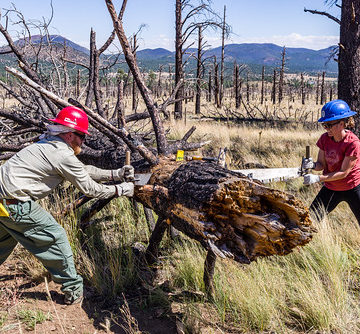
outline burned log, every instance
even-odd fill
[[[203,247],[214,252],[218,256],[231,258],[240,263],[249,263],[260,257],[272,255],[285,255],[291,252],[294,247],[305,245],[311,240],[314,229],[311,224],[308,210],[303,203],[292,195],[281,191],[268,188],[258,182],[255,182],[209,162],[195,161],[180,164],[176,162],[165,159],[152,169],[153,174],[150,180],[151,185],[147,185],[136,189],[135,194],[136,199],[170,221],[175,228],[201,243]]]

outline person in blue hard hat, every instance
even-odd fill
[[[310,211],[314,212],[320,220],[325,212],[329,213],[334,210],[341,201],[346,201],[360,224],[360,139],[352,132],[348,129],[355,127],[353,116],[357,113],[351,110],[348,104],[342,100],[334,100],[325,104],[322,109],[321,118],[317,121],[322,124],[326,132],[322,134],[317,143],[319,149],[317,161],[310,159],[303,159],[302,166],[303,170],[310,169],[317,171],[322,171],[322,175],[310,174],[304,175],[304,184],[308,185],[319,182],[323,182],[323,186],[315,198],[310,207]]]

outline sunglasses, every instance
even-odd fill
[[[75,135],[83,141],[85,140],[86,135],[81,133],[73,132]]]
[[[334,123],[323,123],[322,126],[326,129],[330,129],[337,124],[338,124],[342,121],[340,120]]]

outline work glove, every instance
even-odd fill
[[[303,170],[311,169],[315,169],[316,165],[316,163],[314,163],[312,158],[303,158],[301,168]]]
[[[319,175],[311,174],[305,174],[304,177],[304,182],[302,182],[306,185],[314,184],[315,183],[320,182],[320,177]]]
[[[124,165],[123,167],[115,170],[112,170],[112,176],[114,181],[123,181],[127,182],[135,180],[134,179],[134,170],[133,166],[129,165]]]
[[[134,193],[134,184],[131,182],[123,182],[123,183],[115,185],[116,189],[117,196],[122,196],[133,197]]]

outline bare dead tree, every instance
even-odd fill
[[[235,63],[234,70],[234,81],[235,99],[235,107],[237,110],[240,106],[240,84],[239,69],[239,65]]]
[[[227,34],[226,23],[226,6],[224,6],[223,18],[222,27],[222,41],[221,48],[220,77],[220,83],[219,98],[219,102],[221,106],[222,104],[223,97],[224,91],[224,68],[225,48],[225,38]]]
[[[188,49],[192,46],[194,42],[189,42],[194,33],[198,30],[198,26],[201,25],[203,30],[207,27],[220,27],[220,21],[218,16],[211,8],[211,0],[201,0],[198,5],[194,5],[195,0],[176,0],[175,11],[175,87],[179,82],[184,81],[184,64],[187,60],[184,61],[184,55],[186,55]],[[174,106],[174,117],[177,119],[182,119],[183,115],[182,106],[182,102],[184,98],[184,88],[180,87],[175,98],[176,98],[176,102]]]
[[[219,69],[219,65],[216,60],[216,57],[214,57],[214,91],[215,103],[218,109],[219,107],[220,109],[219,93],[220,88],[219,85],[219,73],[218,75]]]
[[[271,93],[271,95],[272,103],[275,104],[276,102],[276,78],[277,72],[276,74],[276,69],[274,69],[273,76],[272,95]]]
[[[87,113],[91,125],[98,135],[98,145],[96,150],[87,139],[82,158],[91,157],[92,163],[105,161],[109,169],[112,163],[120,163],[115,159],[106,159],[110,147],[118,154],[129,149],[142,160],[134,167],[151,171],[152,177],[149,184],[142,187],[135,187],[135,199],[157,213],[159,218],[151,235],[146,255],[148,261],[156,260],[160,242],[168,222],[191,238],[198,240],[208,253],[205,277],[211,286],[212,269],[215,260],[213,255],[231,258],[240,263],[250,263],[259,257],[276,254],[281,255],[288,254],[295,247],[310,242],[313,231],[307,208],[293,196],[277,190],[267,188],[261,184],[214,164],[200,161],[178,162],[171,157],[179,149],[189,150],[201,147],[207,143],[188,143],[187,140],[195,129],[190,129],[183,139],[171,144],[167,141],[160,111],[175,100],[176,91],[183,83],[178,83],[169,99],[160,106],[156,105],[151,92],[146,86],[124,30],[122,19],[127,0],[123,1],[120,13],[118,16],[111,0],[105,0],[114,27],[114,31],[120,42],[125,58],[146,106],[151,119],[156,141],[156,151],[151,146],[147,147],[140,137],[129,129],[127,120],[123,121],[127,126],[117,127],[97,112],[86,106],[71,98],[67,100],[50,91],[41,81],[37,82],[23,71],[6,66],[6,71],[16,77],[28,90],[49,101],[59,109],[71,105],[79,106]],[[45,126],[44,120],[45,115],[37,100],[31,103],[25,100],[30,109],[25,111],[16,107],[11,110],[0,110],[0,116],[23,127],[28,134],[42,132]],[[96,201],[84,215],[80,221],[84,221],[106,205],[107,201]],[[9,154],[15,146],[10,144],[7,148]],[[29,142],[36,140],[32,137]]]
[[[203,45],[202,27],[200,24],[198,27],[198,42],[197,59],[196,80],[196,91],[195,110],[195,114],[200,114],[201,98],[201,87],[203,70],[202,65],[203,49]]]
[[[319,72],[317,76],[316,87],[316,104],[319,104],[319,99],[320,83],[320,76]]]
[[[279,103],[282,101],[283,97],[284,76],[285,64],[286,49],[284,45],[283,50],[281,56],[281,66],[279,76],[279,85],[278,90],[279,88],[278,99]]]
[[[322,106],[325,102],[325,72],[322,72],[322,76],[320,92],[320,103]]]
[[[211,102],[212,100],[212,91],[213,87],[212,86],[212,73],[213,72],[209,71],[208,76],[208,102]]]
[[[264,102],[264,96],[265,80],[265,66],[262,66],[262,70],[261,83],[261,96],[260,103],[263,104]]]
[[[360,14],[360,4],[358,1],[348,0],[342,0],[341,2],[337,0],[325,1],[331,5],[335,5],[341,9],[341,17],[340,19],[324,11],[312,10],[304,9],[304,11],[328,17],[330,19],[340,25],[340,41],[338,51],[338,98],[346,101],[353,110],[360,110],[360,104],[359,94],[360,88],[360,46],[358,42],[360,38],[360,26],[358,18]],[[360,127],[360,119],[358,115],[355,117],[356,131],[359,131]]]
[[[137,88],[135,80],[133,80],[132,85],[132,108],[133,112],[136,112],[137,106]],[[137,35],[135,34],[134,33],[133,40],[132,51],[136,62],[137,39]]]
[[[302,105],[306,104],[305,103],[305,93],[304,80],[304,76],[302,72],[301,74],[301,81],[300,85],[301,93],[301,97]]]

